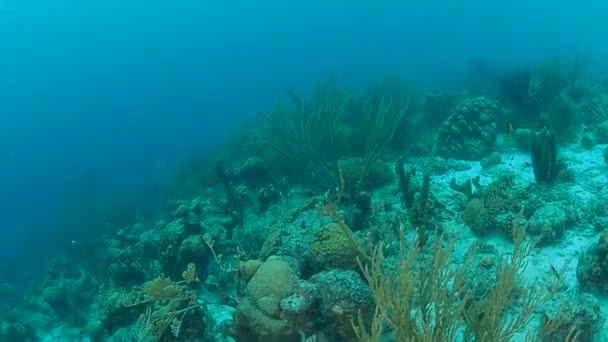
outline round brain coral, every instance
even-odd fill
[[[270,256],[257,270],[247,285],[246,290],[247,295],[257,308],[270,317],[278,317],[280,300],[292,294],[297,278],[288,264],[278,256]]]
[[[320,269],[336,267],[341,268],[352,268],[357,266],[358,249],[345,233],[338,223],[330,223],[323,226],[314,236],[311,246],[311,253],[314,265]]]

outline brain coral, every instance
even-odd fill
[[[330,223],[323,226],[314,236],[311,246],[311,253],[314,265],[320,269],[324,269],[333,267],[346,268],[352,268],[357,266],[358,249],[348,237],[338,223]]]
[[[270,317],[276,317],[278,314],[280,301],[284,298],[288,296],[293,292],[297,277],[287,263],[277,256],[271,256],[260,266],[248,283],[246,289],[247,296],[257,308]]]

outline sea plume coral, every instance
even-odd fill
[[[388,263],[381,246],[377,247],[369,263],[361,263],[361,267],[376,300],[376,309],[370,324],[360,317],[354,324],[359,341],[380,341],[389,327],[396,341],[455,341],[459,340],[497,342],[513,341],[517,334],[522,333],[538,309],[554,297],[560,284],[558,280],[549,282],[548,286],[536,286],[521,288],[526,261],[534,245],[524,241],[526,226],[520,224],[522,213],[513,220],[513,249],[511,253],[500,255],[496,264],[493,285],[486,287],[481,296],[473,294],[472,284],[467,277],[477,248],[473,245],[466,255],[461,266],[456,267],[452,265],[456,242],[452,239],[445,240],[444,235],[435,236],[428,259],[421,258],[421,249],[418,239],[407,245],[402,238],[396,264]],[[514,301],[513,295],[516,289],[524,292],[517,312],[513,314],[506,311]],[[531,338],[536,339],[538,335],[534,332]]]

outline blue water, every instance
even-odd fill
[[[62,225],[58,213],[80,208],[65,201],[75,190],[92,193],[93,202],[118,196],[150,209],[164,201],[163,184],[177,161],[194,150],[205,150],[218,144],[238,125],[261,109],[269,108],[275,99],[291,86],[304,92],[333,70],[342,73],[355,86],[385,72],[400,73],[424,86],[458,83],[479,63],[500,69],[550,58],[571,62],[577,54],[593,67],[608,57],[608,28],[603,21],[608,6],[599,1],[514,1],[497,3],[490,1],[409,1],[379,2],[357,1],[311,1],[301,2],[279,1],[21,1],[0,1],[0,263],[3,277],[25,277],[45,262],[46,257],[87,236],[90,223]]]

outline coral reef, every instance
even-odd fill
[[[58,256],[48,264],[45,276],[26,290],[19,301],[20,286],[0,282],[0,340],[13,341],[209,341],[526,341],[605,341],[605,297],[608,293],[608,181],[606,169],[608,134],[608,102],[602,88],[578,73],[570,81],[554,63],[537,69],[515,71],[496,83],[503,95],[477,89],[437,90],[419,96],[404,80],[384,80],[359,94],[333,75],[304,99],[290,91],[269,114],[261,114],[229,146],[223,145],[211,159],[180,173],[175,192],[187,197],[171,200],[167,211],[150,220],[127,224],[83,244],[77,253]],[[576,267],[567,262],[579,258]],[[211,174],[214,182],[203,182]]]

